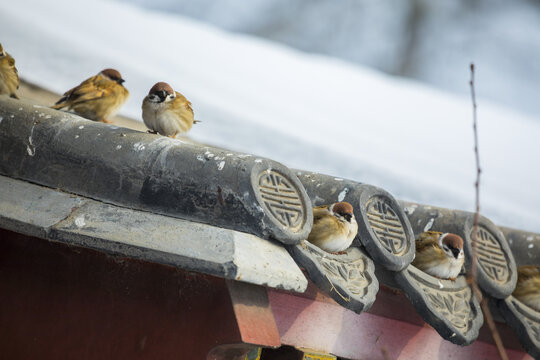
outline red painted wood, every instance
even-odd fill
[[[105,255],[99,252],[28,237],[0,229],[0,359],[205,359],[208,351],[219,344],[240,343],[241,339],[225,280],[215,277],[191,273],[166,266]]]
[[[383,358],[382,352],[384,348],[389,359],[411,360],[432,359],[472,359],[476,360],[497,358],[497,351],[493,344],[480,341],[466,347],[460,347],[442,339],[437,332],[426,324],[421,326],[407,322],[369,313],[357,314],[327,300],[321,301],[304,297],[295,296],[268,288],[270,302],[280,334],[282,343],[296,347],[313,349],[352,359],[374,359]],[[523,351],[508,349],[508,354],[512,360],[525,359],[533,359]],[[405,303],[388,311],[394,312],[411,311]]]
[[[264,287],[236,281],[227,281],[228,286],[238,326],[243,342],[253,344],[270,347],[279,347],[281,344],[280,337],[269,302],[266,289]]]

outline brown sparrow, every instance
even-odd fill
[[[15,61],[12,56],[5,52],[1,44],[0,45],[0,95],[9,95],[10,97],[18,99],[18,96],[16,95],[16,91],[19,87],[19,79],[18,72],[15,66]]]
[[[124,81],[118,71],[113,69],[105,69],[96,75],[84,81],[76,87],[66,92],[63,96],[52,108],[57,109],[61,109],[65,107],[81,116],[91,120],[110,123],[108,118],[114,115],[129,97],[129,92],[122,84]]]
[[[179,134],[183,134],[189,131],[193,124],[197,122],[194,118],[194,114],[190,103],[181,93],[174,91],[170,85],[164,82],[158,82],[150,89],[149,93],[144,99],[142,105],[142,117],[145,124],[150,132],[174,138]]]
[[[341,253],[350,246],[358,231],[358,226],[353,213],[353,206],[347,202],[340,202],[329,205],[318,206],[313,209],[314,223],[307,240],[325,251],[333,253]]]
[[[433,231],[428,231],[420,234],[416,240],[416,256],[411,264],[430,275],[443,279],[454,280],[459,274],[464,263],[463,240],[460,236],[450,233],[444,233]]]
[[[539,312],[540,312],[540,266],[534,265],[518,266],[518,278],[516,287],[512,295],[526,305]]]

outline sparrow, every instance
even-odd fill
[[[454,281],[459,274],[464,263],[463,240],[460,236],[450,233],[444,233],[433,231],[428,231],[420,234],[416,240],[416,256],[411,264],[428,274],[443,279],[448,279]]]
[[[342,254],[350,246],[358,231],[358,226],[353,212],[353,208],[351,204],[347,202],[339,202],[334,204],[318,206],[313,209],[313,218],[314,216],[313,226],[307,240],[323,250],[336,254]]]
[[[125,81],[117,70],[108,68],[102,71],[96,75],[85,80],[81,84],[66,92],[62,97],[52,108],[57,109],[67,108],[67,110],[72,110],[79,115],[91,120],[112,123],[107,119],[114,115],[129,97],[129,91],[122,85]]]
[[[0,45],[0,95],[8,95],[13,98],[18,99],[18,96],[16,95],[16,91],[19,87],[19,79],[18,72],[15,66],[15,61],[13,57],[9,54],[5,52],[1,44]]]
[[[518,267],[518,278],[516,287],[512,295],[526,305],[539,312],[540,312],[540,266],[536,265],[527,265]]]
[[[164,82],[158,82],[152,87],[142,103],[142,117],[145,124],[150,131],[152,133],[175,138],[179,134],[183,134],[189,131],[194,123],[199,121],[194,120],[194,114],[190,103],[181,93],[174,91],[170,85]]]

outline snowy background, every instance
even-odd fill
[[[272,158],[292,167],[321,172],[377,185],[406,200],[473,211],[474,205],[474,166],[471,104],[468,94],[468,64],[472,59],[477,64],[480,146],[483,173],[481,199],[482,213],[499,224],[540,232],[540,148],[537,141],[540,134],[540,18],[539,5],[532,0],[500,1],[375,1],[297,1],[259,0],[242,2],[233,0],[169,1],[153,2],[131,1],[20,0],[16,2],[0,2],[0,42],[16,59],[21,77],[56,92],[63,92],[108,66],[120,70],[132,95],[121,113],[139,120],[141,100],[156,81],[166,81],[192,101],[197,119],[202,120],[189,135],[197,141]]]

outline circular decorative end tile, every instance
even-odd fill
[[[517,279],[517,269],[513,255],[503,234],[489,219],[481,216],[479,221],[476,250],[478,261],[478,283],[481,288],[494,298],[503,299],[510,295],[513,291],[516,285]],[[474,215],[466,213],[468,216],[465,222],[464,236],[465,241],[464,248],[467,258],[466,264],[469,271],[473,252],[473,221]]]
[[[369,224],[376,236],[377,240],[381,243],[382,247],[395,256],[401,256],[405,254],[409,248],[407,237],[405,230],[395,210],[393,209],[389,199],[381,196],[373,196],[366,204],[366,213]]]
[[[256,189],[263,202],[264,207],[272,217],[276,221],[283,226],[295,232],[302,228],[306,221],[306,208],[304,203],[301,198],[298,188],[285,176],[278,171],[272,170],[270,171],[264,171],[259,174],[258,185]]]
[[[392,195],[382,189],[368,185],[362,185],[362,191],[360,195],[359,204],[361,211],[361,215],[358,220],[360,240],[374,260],[390,270],[397,271],[404,269],[413,260],[415,251],[414,238],[411,226],[401,207],[393,197]]]
[[[511,274],[508,266],[508,262],[499,242],[493,234],[484,226],[479,226],[477,236],[477,249],[478,263],[488,277],[494,282],[500,284],[505,284],[510,280]],[[473,229],[471,229],[470,237],[473,239]]]
[[[258,202],[264,212],[265,224],[273,237],[287,244],[296,244],[301,240],[307,238],[311,229],[313,222],[311,203],[306,193],[304,188],[296,176],[283,165],[273,162],[268,164],[264,163],[255,164],[251,175],[253,190]]]

